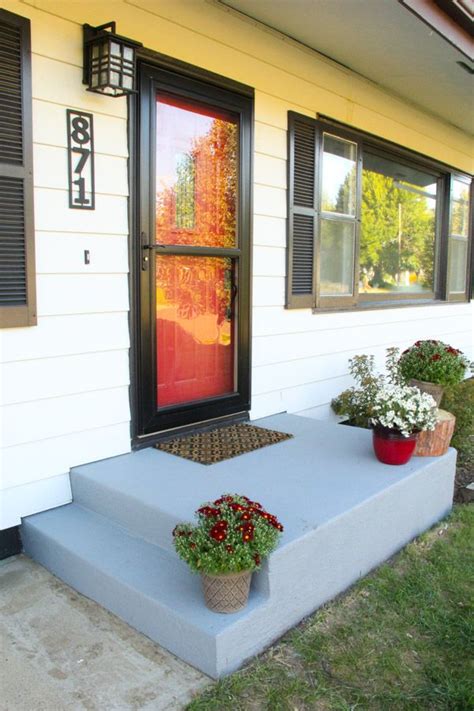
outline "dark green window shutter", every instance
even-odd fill
[[[317,222],[316,203],[316,156],[317,130],[315,121],[305,116],[289,112],[288,119],[288,212],[287,287],[287,308],[311,307],[315,305],[314,285],[315,231]]]
[[[32,117],[30,22],[26,19],[0,9],[0,327],[9,327],[35,325],[36,319],[34,257],[33,194],[32,159]]]

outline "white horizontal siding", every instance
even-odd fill
[[[254,215],[253,228],[253,242],[254,246],[263,246],[280,247],[285,248],[286,244],[286,220],[282,218],[259,215]]]
[[[286,160],[267,155],[256,153],[254,157],[254,179],[256,183],[263,185],[285,189],[287,187],[286,164]]]
[[[308,110],[303,104],[292,104],[287,100],[283,100],[265,91],[260,90],[256,92],[255,101],[255,117],[258,122],[281,129],[286,133],[287,125],[287,117],[288,111],[293,111],[314,118],[314,111]]]
[[[255,151],[261,154],[265,154],[279,159],[286,160],[287,150],[287,135],[286,130],[255,121],[255,133],[254,137],[255,145]]]
[[[0,528],[18,523],[20,516],[67,502],[71,496],[67,472],[74,465],[129,451],[130,443],[128,285],[128,144],[126,99],[113,100],[87,92],[82,84],[82,24],[13,0],[8,0],[8,10],[31,17],[32,41],[34,184],[38,326],[0,331],[2,427],[2,500],[9,506],[0,513]],[[96,207],[94,211],[70,209],[68,198],[67,136],[67,108],[93,113],[94,127]],[[91,264],[85,265],[84,250],[88,250]]]
[[[12,362],[3,365],[3,387],[0,396],[0,404],[6,405],[67,395],[113,388],[129,385],[129,359],[127,350],[75,355],[67,357],[53,358]]]
[[[270,187],[265,185],[254,184],[254,212],[258,215],[266,215],[273,217],[286,218],[286,191],[279,188]]]
[[[67,356],[83,353],[128,349],[129,341],[128,313],[97,313],[95,314],[76,314],[41,318],[38,326],[34,328],[22,329],[10,329],[0,331],[0,357],[3,362]]]
[[[48,188],[62,190],[68,190],[68,160],[66,148],[42,144],[34,144],[34,186],[40,188]],[[128,173],[126,157],[107,155],[95,151],[94,161],[95,165],[95,189],[97,195],[103,195],[128,196]]]
[[[286,249],[279,247],[261,247],[255,246],[253,252],[253,272],[254,276],[285,276],[286,264]]]
[[[108,274],[126,274],[128,270],[128,235],[100,235],[89,233],[79,233],[48,232],[36,231],[36,268],[37,274]],[[87,249],[89,253],[90,263],[86,265],[84,253]]]
[[[94,210],[70,210],[68,203],[68,192],[64,190],[54,190],[46,188],[35,188],[34,192],[35,206],[35,226],[38,231],[49,231],[115,234],[128,234],[128,212],[127,199],[121,196],[101,195],[96,195],[96,205]]]
[[[404,348],[421,339],[432,338],[441,333],[449,340],[459,338],[470,326],[464,317],[439,318],[435,320],[426,320],[406,321],[403,325],[403,329],[394,328],[392,324],[379,321],[375,328],[372,324],[352,326],[348,315],[346,328],[330,330],[321,333],[320,331],[257,337],[253,341],[253,362],[255,366],[282,362],[295,361],[315,355],[336,353],[340,351],[354,350],[354,346],[368,348],[400,344]]]
[[[271,306],[278,305],[283,306],[285,299],[285,280],[283,277],[261,276],[255,276],[253,279],[253,303],[255,307],[260,306]]]
[[[71,108],[123,118],[127,117],[127,105],[125,97],[106,101],[102,95],[86,92],[82,80],[82,67],[69,64],[57,59],[37,54],[33,43],[32,68],[32,90],[33,98],[56,103]],[[76,32],[76,42],[82,43],[82,33]]]
[[[36,481],[30,481],[23,485],[4,488],[0,500],[0,520],[2,528],[9,528],[20,524],[22,517],[26,516],[69,503],[72,498],[70,481],[68,472],[53,477],[49,476]]]
[[[472,329],[473,317],[473,307],[471,303],[452,304],[440,303],[441,304],[415,307],[397,307],[379,310],[376,309],[350,312],[344,311],[332,313],[323,313],[313,314],[310,309],[285,310],[277,307],[255,308],[253,314],[253,335],[257,336],[314,331],[324,331],[369,325],[375,327],[379,324],[392,324],[394,328],[402,331],[404,325],[412,321],[437,321],[441,319],[462,318],[463,328],[467,330]]]
[[[118,455],[130,451],[130,429],[128,421],[117,424],[82,430],[54,437],[7,447],[3,451],[4,476],[3,481],[4,487],[22,486],[33,480],[38,481],[59,475],[69,471],[72,461],[78,465],[110,457],[110,451],[114,451]]]
[[[35,144],[67,148],[66,118],[66,108],[73,108],[38,98],[33,100],[33,139]],[[95,151],[102,155],[110,155],[116,157],[128,157],[127,130],[127,118],[94,113],[93,119]]]
[[[128,309],[128,285],[126,275],[112,274],[98,274],[78,275],[48,274],[46,275],[37,275],[37,307],[39,316],[105,312],[116,311],[124,311]]]
[[[129,395],[127,387],[118,387],[114,389],[83,393],[4,406],[3,411],[3,446],[7,447],[20,444],[38,441],[48,438],[126,422],[130,420]]]
[[[320,404],[328,403],[336,395],[351,385],[351,379],[348,375],[328,380],[324,380],[320,382],[308,383],[282,391],[282,400],[286,411],[293,413],[312,407],[315,403]]]

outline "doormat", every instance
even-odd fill
[[[292,438],[293,435],[246,424],[236,424],[177,438],[156,444],[155,447],[160,450],[201,464],[208,465],[216,463]]]

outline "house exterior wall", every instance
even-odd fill
[[[203,0],[133,0],[62,2],[51,0],[4,0],[3,8],[31,19],[33,62],[33,122],[38,311],[37,327],[0,330],[2,429],[2,456],[0,529],[18,524],[20,517],[70,500],[68,470],[73,466],[130,451],[128,225],[127,100],[106,98],[86,92],[82,84],[82,23],[97,25],[115,19],[118,32],[144,43],[145,47],[255,87],[253,260],[252,418],[288,411],[320,418],[330,417],[329,400],[350,384],[346,360],[356,353],[369,352],[381,359],[388,345],[406,346],[418,338],[441,337],[473,356],[474,302],[349,313],[313,314],[309,309],[285,311],[286,126],[288,110],[314,116],[318,112],[405,146],[465,171],[473,172],[473,142],[468,136],[381,90],[378,86],[214,3]],[[94,114],[97,208],[93,211],[68,210],[65,108],[89,111]],[[84,249],[91,251],[91,265],[84,265]]]

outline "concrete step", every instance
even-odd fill
[[[23,523],[22,534],[25,552],[79,592],[94,600],[181,658],[215,678],[223,671],[217,666],[218,647],[231,631],[238,639],[254,626],[254,617],[267,603],[265,596],[254,586],[251,591],[249,605],[245,611],[229,615],[220,615],[210,612],[204,605],[199,576],[192,574],[187,567],[176,555],[132,535],[103,517],[74,503],[69,505],[28,517]],[[229,660],[234,669],[240,662]]]
[[[215,678],[231,672],[325,602],[333,598],[447,513],[451,507],[456,454],[453,449],[440,458],[416,457],[404,466],[393,467],[379,463],[373,455],[370,432],[289,415],[266,418],[261,425],[293,434],[293,439],[207,467],[150,448],[72,470],[73,504],[24,519],[22,534],[26,552],[83,594],[90,597],[186,661]],[[193,576],[172,550],[172,529],[177,521],[191,521],[198,504],[227,492],[240,492],[262,503],[284,523],[285,530],[279,545],[253,579],[249,607],[233,616],[212,613],[205,608],[198,576]]]

